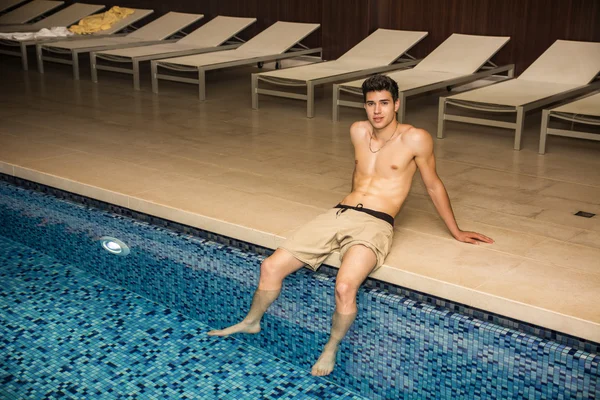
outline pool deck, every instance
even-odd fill
[[[151,93],[148,70],[142,77],[142,91],[134,92],[129,76],[101,71],[99,84],[92,83],[83,63],[81,81],[72,80],[70,66],[47,64],[45,74],[21,71],[17,58],[0,58],[0,172],[6,173],[274,249],[294,229],[341,200],[349,192],[354,161],[348,130],[353,121],[364,118],[363,110],[342,108],[340,123],[331,122],[331,86],[317,90],[315,119],[305,118],[305,102],[261,96],[259,110],[251,110],[249,74],[254,68],[207,73],[207,102],[197,101],[197,86],[161,81],[159,96]],[[507,130],[448,122],[446,139],[434,139],[438,172],[447,187],[460,228],[484,233],[497,241],[492,245],[468,245],[453,240],[436,212],[417,173],[410,195],[396,221],[394,245],[384,265],[372,277],[600,343],[600,142],[550,137],[546,156],[538,155],[540,112],[527,116],[522,151],[512,151],[513,134]],[[430,94],[407,103],[407,121],[436,134],[438,96]],[[572,215],[579,210],[599,214],[589,219]],[[340,261],[334,254],[327,263],[338,266]]]

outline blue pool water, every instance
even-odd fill
[[[418,399],[469,398],[593,399],[600,395],[599,356],[386,292],[366,287],[359,292],[359,315],[341,349],[334,373],[325,379],[310,377],[309,370],[327,339],[334,299],[334,277],[302,270],[286,279],[282,294],[265,317],[262,333],[221,339],[206,336],[208,329],[223,327],[242,318],[250,302],[263,256],[197,237],[189,236],[22,188],[0,181],[0,398],[204,398],[243,399],[276,398]],[[100,248],[99,237],[113,235],[129,245],[132,253],[125,257],[112,255]]]

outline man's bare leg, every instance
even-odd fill
[[[304,264],[287,251],[282,249],[277,249],[271,256],[264,260],[261,266],[260,278],[258,287],[254,295],[252,303],[249,311],[245,318],[239,323],[221,330],[213,330],[207,333],[211,336],[226,336],[232,334],[241,332],[246,333],[256,333],[260,332],[260,322],[264,314],[270,305],[276,300],[279,295],[283,281],[285,277],[301,268]]]
[[[335,295],[336,297],[336,309],[332,319],[332,326],[329,340],[316,363],[312,367],[311,374],[317,376],[324,376],[331,373],[335,365],[337,351],[341,341],[345,336],[353,322],[357,314],[356,296],[359,287],[376,265],[376,257],[374,252],[370,249],[361,245],[355,245],[346,252],[336,279]]]

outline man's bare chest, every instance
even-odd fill
[[[381,174],[402,174],[414,164],[414,157],[406,149],[399,146],[391,146],[376,152],[374,152],[367,148],[357,149],[355,155],[356,171],[364,175]]]

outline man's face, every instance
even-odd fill
[[[396,114],[399,107],[399,99],[394,103],[392,95],[389,91],[385,90],[383,91],[372,91],[367,93],[366,97],[366,101],[364,106],[367,113],[368,119],[374,128],[380,130],[386,127],[395,120]]]

